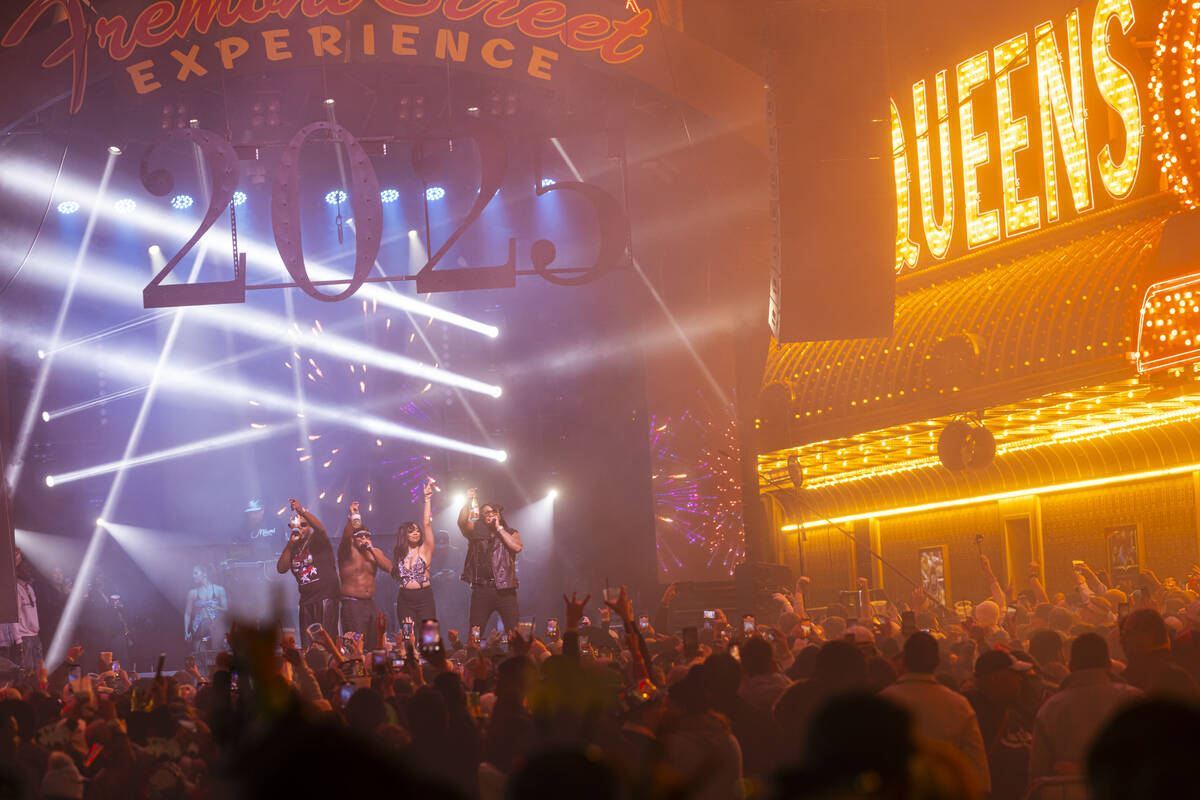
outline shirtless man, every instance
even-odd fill
[[[376,570],[392,571],[392,563],[381,550],[372,545],[370,532],[363,526],[359,508],[359,502],[350,503],[350,511],[337,552],[341,584],[341,628],[343,633],[352,632],[362,633],[366,651],[378,648],[376,620],[379,612],[374,599]]]

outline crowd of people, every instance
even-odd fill
[[[985,557],[980,560],[993,594],[962,617],[917,590],[900,602],[872,599],[861,579],[856,603],[812,607],[807,578],[772,595],[779,612],[729,621],[719,608],[677,631],[671,628],[678,587],[669,586],[656,610],[638,616],[625,591],[593,608],[589,598],[565,597],[561,628],[529,632],[517,626],[479,638],[424,624],[410,636],[386,633],[384,615],[375,616],[375,636],[334,638],[318,627],[307,644],[278,627],[234,626],[214,665],[138,678],[113,665],[111,653],[89,653],[76,645],[61,666],[24,669],[0,691],[0,798],[230,798],[405,791],[428,797],[517,798],[570,794],[577,798],[877,797],[1018,798],[1074,788],[1092,798],[1163,797],[1190,782],[1190,762],[1182,750],[1200,737],[1200,600],[1194,588],[1143,571],[1126,590],[1106,585],[1104,575],[1078,563],[1072,590],[1049,597],[1031,567],[1030,589],[1019,593],[999,586]]]

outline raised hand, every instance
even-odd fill
[[[353,501],[350,505],[349,511],[351,515],[356,515],[360,514],[359,507],[360,506],[359,501]]]
[[[605,600],[605,605],[619,616],[625,624],[627,624],[633,621],[633,611],[632,602],[627,595],[626,587],[623,584],[616,599],[612,601]]]
[[[302,510],[302,506],[297,499],[293,498],[289,498],[289,503],[290,507],[293,512],[300,513]]]
[[[466,497],[468,502],[476,497],[477,489],[475,488],[469,488],[466,493]]]
[[[525,640],[518,629],[515,627],[507,631],[510,653],[516,656],[526,656],[530,648],[530,642]]]
[[[573,592],[569,600],[564,593],[563,598],[565,605],[565,622],[567,630],[573,630],[578,628],[579,621],[583,618],[586,605],[590,598],[590,593],[581,601],[577,599],[577,593]]]
[[[435,482],[433,478],[429,477],[424,483],[422,488],[423,496],[426,501],[430,500],[434,492],[434,484]]]

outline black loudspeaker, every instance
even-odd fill
[[[735,567],[734,578],[738,606],[736,619],[730,618],[730,624],[736,626],[740,625],[741,614],[752,613],[756,615],[758,623],[774,625],[777,621],[779,606],[770,596],[784,589],[794,589],[795,579],[791,569],[787,565],[759,562],[743,562]]]
[[[768,60],[769,183],[773,231],[769,317],[773,335],[780,342],[880,337],[891,334],[894,316],[896,203],[890,136],[890,95],[886,81],[885,0],[774,0],[770,27],[772,39]]]

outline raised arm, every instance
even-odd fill
[[[422,557],[427,565],[430,564],[435,546],[432,518],[432,498],[434,487],[432,479],[427,479],[423,486],[423,505],[422,524],[423,534]]]
[[[1030,563],[1030,570],[1029,574],[1030,580],[1030,584],[1033,590],[1037,603],[1049,603],[1050,601],[1040,577],[1040,569],[1037,562]]]
[[[466,494],[466,500],[459,514],[458,521],[458,526],[463,536],[469,539],[474,538],[475,530],[475,522],[470,519],[470,508],[471,502],[476,496],[476,488],[469,488]]]
[[[299,531],[289,526],[290,534],[288,539],[277,561],[276,569],[279,574],[283,574],[289,571],[294,549],[298,546],[302,537]],[[292,510],[298,512],[301,507],[298,501],[294,498],[289,500]]]
[[[353,532],[362,525],[358,501],[353,501],[349,507],[349,513],[343,529],[342,540],[344,541],[353,536]]]
[[[327,537],[326,530],[318,519],[309,511],[301,506],[298,502],[293,500],[294,505],[293,508],[298,514],[308,521],[315,534]]]
[[[1002,615],[1008,604],[1006,593],[1000,584],[994,572],[986,555],[980,554],[980,564],[985,576],[988,581],[991,594],[991,598],[1001,610]]]

